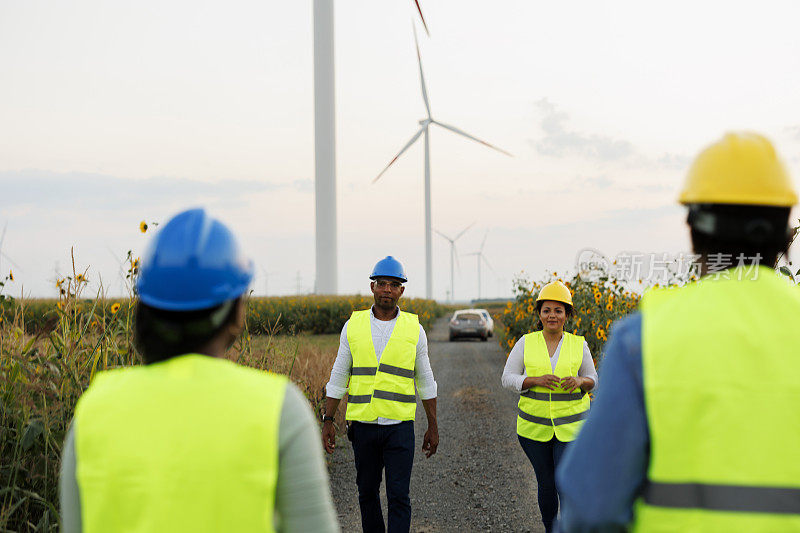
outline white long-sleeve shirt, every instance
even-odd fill
[[[505,365],[501,380],[503,387],[518,392],[524,392],[522,388],[524,380],[527,376],[524,365],[524,347],[525,337],[523,336],[516,342],[509,355]],[[594,386],[588,390],[593,390],[597,387],[598,381],[598,376],[591,355],[588,344],[584,341],[582,362],[578,372],[578,376],[591,378],[594,382]],[[554,372],[559,357],[563,339],[563,335],[554,353],[550,360],[552,368]]]
[[[326,386],[326,396],[333,398],[341,399],[347,391],[352,365],[352,355],[347,337],[348,320],[343,327],[340,337],[340,343],[337,355],[331,373],[330,379]],[[416,348],[415,377],[416,389],[421,400],[433,399],[437,396],[438,387],[432,371],[428,354],[427,338],[423,328],[420,324],[420,334]],[[375,317],[371,308],[370,311],[370,323],[373,343],[378,362],[388,342],[396,322],[396,318],[386,321],[380,320]],[[384,425],[396,424],[401,421],[379,417],[373,422]]]

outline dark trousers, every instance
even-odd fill
[[[535,441],[518,435],[519,441],[534,469],[537,481],[538,491],[538,502],[546,532],[552,532],[553,523],[558,511],[559,503],[555,478],[555,472],[567,444],[554,438],[546,442]]]
[[[352,441],[357,475],[356,481],[358,489],[363,533],[382,533],[386,531],[381,508],[379,492],[383,472],[385,468],[386,488],[388,507],[388,533],[406,533],[410,531],[411,509],[409,491],[414,452],[415,439],[413,421],[405,421],[395,425],[382,425],[353,422],[353,436]]]

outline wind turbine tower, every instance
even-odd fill
[[[481,263],[485,262],[489,269],[494,273],[493,269],[483,253],[483,249],[488,235],[488,231],[487,231],[479,249],[477,252],[470,253],[465,255],[472,255],[476,256],[477,261],[478,291],[478,300],[482,299],[481,298]]]
[[[503,150],[450,125],[438,121],[432,118],[431,110],[421,63],[421,56],[419,50],[416,28],[414,26],[414,38],[418,61],[423,101],[425,105],[427,116],[419,121],[420,128],[400,151],[374,179],[373,183],[377,182],[380,178],[396,160],[424,134],[424,176],[425,234],[426,274],[426,298],[431,299],[433,294],[432,279],[432,231],[431,196],[429,125],[434,124],[466,138],[498,151],[509,156],[513,155]]]
[[[451,285],[449,294],[451,304],[455,300],[454,291],[454,262],[458,260],[457,255],[455,242],[469,229],[475,224],[475,221],[453,238],[451,238],[435,229],[437,234],[438,234],[450,242],[451,254]]]
[[[315,117],[314,121],[315,155],[315,188],[316,292],[323,294],[336,294],[338,290],[337,211],[335,160],[335,90],[334,47],[334,7],[333,0],[313,0],[314,70],[314,101]],[[428,31],[418,0],[414,0],[425,30]]]

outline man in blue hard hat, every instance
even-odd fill
[[[348,423],[348,437],[352,441],[363,531],[369,533],[386,531],[379,496],[380,482],[385,469],[389,533],[409,532],[411,512],[409,491],[414,452],[415,387],[427,415],[428,427],[421,447],[427,458],[436,453],[439,441],[436,413],[437,386],[429,361],[426,335],[416,315],[401,311],[398,305],[407,278],[400,262],[389,255],[376,264],[370,277],[374,303],[371,309],[354,312],[342,330],[339,349],[326,390],[327,397],[322,433],[323,445],[328,453],[333,453],[335,446],[334,416],[342,397],[348,392],[346,415]]]
[[[145,365],[99,372],[78,403],[63,450],[60,491],[63,532],[106,532],[129,531],[165,532],[268,531],[338,531],[322,453],[317,442],[314,417],[303,394],[283,376],[239,366],[225,358],[225,352],[244,329],[245,297],[253,276],[253,264],[244,258],[230,229],[200,208],[178,214],[161,228],[144,257],[138,282],[134,341]]]

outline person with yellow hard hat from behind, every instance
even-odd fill
[[[271,532],[339,532],[314,417],[305,397],[286,377],[238,365],[224,358],[226,351],[243,330],[245,317],[245,299],[253,274],[253,264],[242,256],[236,238],[226,226],[199,208],[178,213],[159,230],[144,257],[136,287],[135,344],[144,361],[144,365],[99,372],[78,402],[62,453],[60,488],[62,532]]]
[[[768,139],[753,133],[731,133],[699,154],[690,170],[679,201],[689,208],[688,220],[694,252],[700,256],[701,281],[684,287],[647,291],[637,313],[614,326],[603,364],[604,386],[580,435],[566,455],[557,474],[563,496],[561,530],[569,532],[626,530],[692,532],[800,532],[800,327],[800,290],[772,269],[780,256],[786,252],[794,231],[789,228],[790,208],[797,203],[797,195],[787,172]]]
[[[596,387],[597,375],[589,348],[583,337],[564,331],[565,322],[573,313],[573,303],[569,288],[560,281],[553,281],[543,287],[537,297],[536,304],[540,330],[525,335],[514,345],[505,365],[502,377],[503,387],[520,393],[517,422],[518,439],[534,469],[537,481],[538,503],[546,532],[550,532],[559,507],[558,492],[555,479],[555,472],[567,444],[574,440],[589,412],[590,400],[587,393]]]

